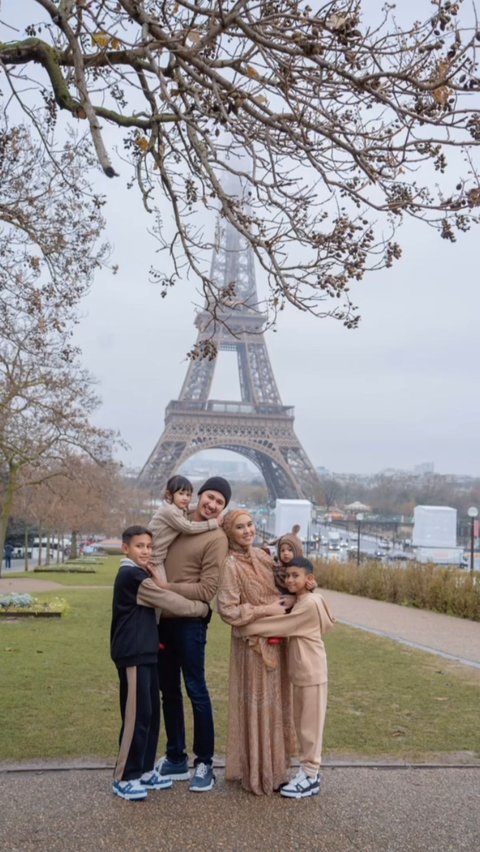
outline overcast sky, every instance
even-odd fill
[[[478,375],[479,351],[478,230],[461,238],[456,245],[446,244],[430,228],[408,227],[401,238],[405,256],[391,270],[373,274],[355,287],[354,298],[364,316],[359,329],[350,332],[332,320],[318,320],[290,309],[283,313],[276,333],[267,332],[265,338],[283,403],[295,407],[295,431],[314,464],[338,472],[376,472],[388,467],[411,469],[420,462],[433,461],[436,472],[480,475],[478,428],[480,407]],[[109,183],[108,234],[120,272],[114,277],[108,272],[99,273],[84,305],[76,339],[82,347],[85,365],[97,376],[103,404],[97,416],[100,423],[118,429],[131,448],[121,457],[129,466],[142,467],[163,429],[165,406],[178,397],[187,366],[185,355],[196,340],[195,305],[200,301],[192,282],[187,281],[172,290],[165,300],[148,280],[148,269],[154,258],[155,245],[145,232],[149,222],[132,193],[124,189],[123,178]],[[231,400],[237,377],[233,354],[219,354],[212,397]]]
[[[404,229],[399,238],[405,255],[391,270],[371,275],[351,293],[363,316],[359,330],[349,331],[333,320],[318,320],[289,308],[281,316],[276,333],[267,332],[266,341],[283,403],[295,407],[295,431],[313,463],[337,472],[377,472],[387,467],[410,469],[423,462],[434,462],[436,472],[480,475],[479,425],[479,309],[478,268],[480,229],[459,238],[457,245],[447,244],[430,229],[416,225]],[[97,188],[107,194],[108,238],[113,247],[112,261],[121,266],[117,277],[104,270],[97,275],[89,297],[84,302],[76,339],[83,351],[84,363],[98,379],[98,391],[103,401],[96,421],[119,430],[131,448],[121,456],[127,466],[142,467],[163,429],[165,406],[178,397],[187,366],[185,355],[195,341],[194,312],[199,300],[193,281],[184,280],[162,300],[156,287],[148,282],[148,270],[155,261],[155,244],[146,231],[151,224],[133,190],[126,190],[130,170],[113,154],[114,166],[122,175],[111,181],[99,174]],[[220,353],[213,396],[231,400],[234,373],[231,353]],[[36,4],[16,6],[9,2],[5,7],[20,24]],[[430,3],[421,4],[429,13]],[[257,279],[260,295],[263,282]]]

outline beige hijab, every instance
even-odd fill
[[[236,509],[225,514],[223,528],[229,542],[229,551],[238,563],[243,564],[251,577],[250,588],[254,588],[259,595],[271,595],[275,591],[273,569],[273,559],[260,548],[251,546],[243,547],[234,542],[232,538],[233,527],[239,516],[246,515],[252,519],[251,513],[244,509]],[[261,656],[267,669],[276,669],[279,663],[277,646],[268,645],[268,639],[253,636],[246,639],[252,650]]]

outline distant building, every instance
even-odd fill
[[[345,511],[349,514],[353,514],[358,513],[367,512],[371,511],[371,507],[357,500],[351,503],[344,506]]]
[[[416,550],[416,560],[422,563],[451,564],[460,564],[464,548],[457,547],[457,510],[451,507],[441,506],[416,506],[414,512],[414,524],[412,538],[412,543]]]
[[[414,475],[426,475],[434,473],[434,462],[425,462],[414,466],[413,471]]]

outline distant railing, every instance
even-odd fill
[[[197,412],[201,411],[219,414],[226,413],[230,414],[251,415],[272,415],[284,417],[294,417],[294,411],[293,407],[265,403],[257,404],[245,402],[234,402],[218,400],[201,401],[184,399],[172,401],[167,406],[166,413],[193,412]]]

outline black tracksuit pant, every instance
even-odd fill
[[[157,664],[148,664],[118,669],[120,684],[120,705],[122,724],[119,740],[119,752],[114,772],[114,781],[139,779],[144,773],[153,770],[157,752],[160,724],[160,703]]]

